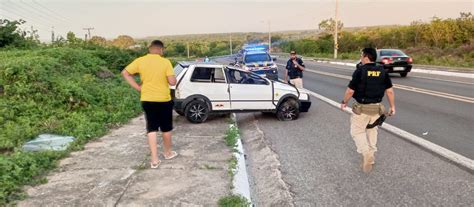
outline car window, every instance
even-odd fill
[[[267,54],[266,53],[263,53],[259,54],[249,54],[245,56],[245,61],[246,63],[259,62],[271,61],[271,57]]]
[[[174,71],[177,78],[181,72],[185,70],[184,69],[180,64],[178,64],[174,67]]]
[[[196,67],[194,70],[191,78],[191,82],[204,82],[211,83],[209,82],[222,83],[226,83],[225,77],[222,68],[212,68]]]
[[[213,82],[220,83],[226,83],[225,76],[223,70],[224,69],[218,68],[217,68],[214,70],[213,81]]]
[[[398,50],[380,50],[380,56],[406,56],[402,51]]]
[[[239,84],[250,84],[265,85],[269,83],[266,80],[255,74],[247,72],[236,70],[229,69],[228,72],[229,81],[230,83]]]

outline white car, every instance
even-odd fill
[[[205,121],[211,113],[235,112],[254,112],[256,111],[276,113],[278,119],[285,121],[297,119],[300,112],[307,112],[311,105],[310,99],[308,93],[302,91],[291,85],[282,82],[270,80],[262,77],[254,73],[230,66],[213,63],[195,63],[181,62],[175,66],[174,70],[178,80],[177,85],[171,88],[173,98],[175,103],[174,108],[177,113],[184,116],[192,123],[201,123]]]

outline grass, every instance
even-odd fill
[[[222,207],[247,207],[252,204],[244,197],[237,195],[229,195],[219,199],[218,205]],[[229,121],[231,125],[226,133],[225,140],[227,146],[234,152],[238,152],[237,147],[237,142],[240,137],[240,131],[235,123],[232,119]],[[234,177],[237,170],[238,165],[238,161],[237,157],[233,155],[228,161],[229,165],[227,172],[230,178],[231,182],[230,189],[234,189],[233,182]]]
[[[249,201],[245,198],[241,196],[233,195],[228,196],[224,197],[220,199],[219,198],[218,205],[221,207],[247,207],[251,205]]]
[[[235,148],[237,145],[237,141],[239,137],[239,129],[233,124],[227,131],[226,133],[225,140],[227,146],[233,148]]]

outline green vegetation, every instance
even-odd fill
[[[34,37],[16,28],[21,22],[12,22],[0,19],[0,164],[0,205],[4,205],[23,198],[22,186],[26,184],[37,184],[47,182],[43,176],[47,171],[54,168],[58,160],[68,155],[70,151],[82,149],[84,144],[89,140],[102,136],[111,128],[126,122],[141,111],[138,100],[139,94],[126,84],[120,76],[119,72],[133,59],[142,54],[142,51],[120,49],[116,47],[105,47],[75,38],[73,33],[68,34],[68,40],[57,41],[50,45],[42,45]],[[21,150],[21,145],[43,133],[49,133],[74,136],[76,140],[69,146],[68,150],[60,152],[25,152]]]
[[[227,131],[225,138],[226,144],[227,146],[232,148],[236,147],[239,136],[239,130],[235,125],[231,125],[231,126]]]
[[[42,133],[49,133],[74,136],[76,139],[69,150],[79,150],[89,140],[104,135],[110,127],[126,122],[140,112],[140,107],[138,101],[138,93],[132,90],[119,76],[119,68],[123,68],[136,54],[114,49],[89,50],[74,48],[43,48],[32,50],[9,50],[0,52],[0,84],[3,90],[0,100],[0,149],[2,153],[0,157],[0,203],[4,203],[17,198],[20,186],[29,182],[35,177],[52,168],[56,160],[67,153],[27,153],[20,150],[21,145]],[[116,57],[128,57],[117,62]]]
[[[414,58],[415,64],[469,67],[474,67],[474,16],[470,13],[461,13],[461,17],[454,19],[447,19],[433,18],[429,23],[421,22],[414,22],[410,25],[406,26],[381,27],[343,31],[339,35],[339,50],[341,59],[358,59],[360,49],[364,47],[391,48],[403,49],[408,54]],[[316,39],[303,39],[282,43],[280,47],[283,51],[288,52],[293,49],[306,56],[323,57],[332,57],[334,47],[332,34],[325,32]]]
[[[223,197],[218,201],[218,205],[224,207],[245,207],[250,206],[250,202],[245,198],[241,196],[235,195],[228,195],[230,196]],[[237,146],[237,142],[240,136],[239,130],[237,126],[233,120],[231,120],[231,127],[227,130],[225,138],[226,145],[234,152],[238,152],[236,148]],[[238,162],[237,157],[233,155],[229,160],[229,166],[227,172],[230,178],[231,186],[230,184],[230,189],[234,188],[233,184],[233,180],[238,166]]]
[[[221,207],[247,207],[251,205],[249,201],[245,198],[241,196],[233,195],[229,196],[227,196],[220,199],[219,198],[218,205]]]

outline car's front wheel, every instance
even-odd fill
[[[408,73],[406,72],[402,72],[404,73],[400,73],[401,77],[407,77]]]
[[[300,110],[299,112],[299,105],[297,101],[293,99],[289,99],[287,100],[281,104],[279,106],[277,110],[277,118],[282,121],[286,121],[295,120],[299,117]]]
[[[209,115],[209,108],[205,101],[198,100],[194,100],[187,104],[187,105],[185,109],[185,115],[188,120],[189,121],[193,123],[202,123],[206,121]]]

